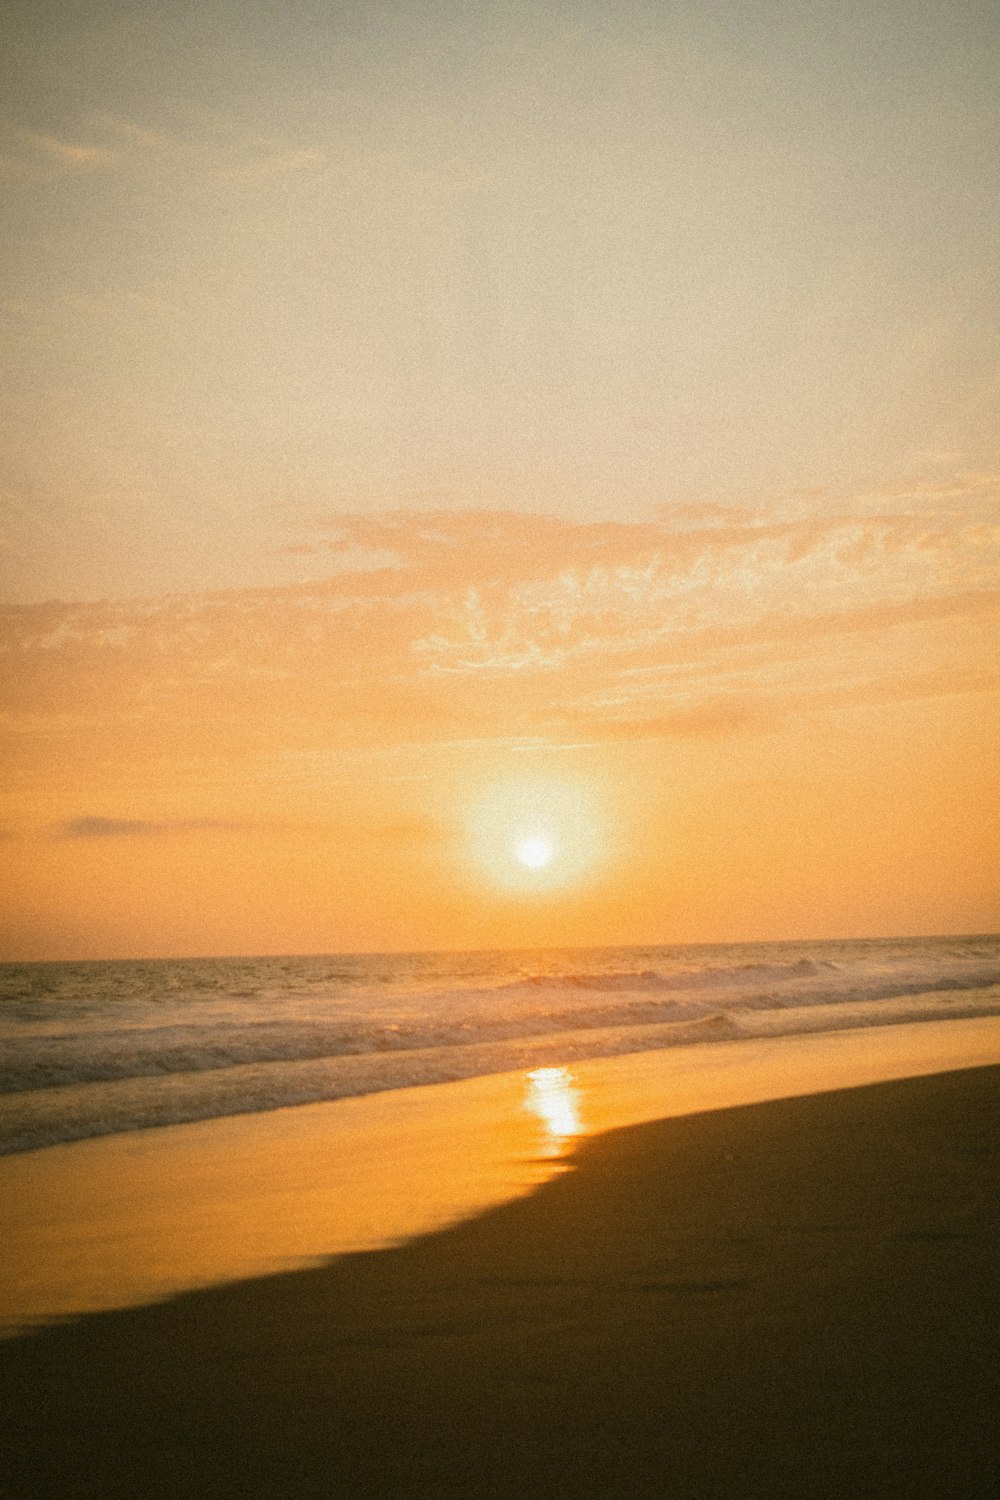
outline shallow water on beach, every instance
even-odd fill
[[[24,1151],[71,1140],[604,1056],[689,1045],[928,1020],[1000,1014],[1000,936],[426,954],[383,954],[0,965],[0,1152]]]

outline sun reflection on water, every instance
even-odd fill
[[[578,1093],[569,1070],[564,1067],[543,1067],[526,1073],[526,1092],[523,1107],[541,1120],[548,1138],[547,1143],[551,1155],[560,1154],[564,1140],[583,1134],[584,1128],[578,1109]]]

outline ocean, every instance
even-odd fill
[[[965,937],[452,953],[332,955],[0,964],[0,1153],[26,1151],[80,1139],[598,1057],[687,1045],[1000,1013],[1000,935]]]

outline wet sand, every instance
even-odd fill
[[[985,1017],[696,1045],[493,1076],[93,1139],[0,1158],[3,1233],[0,1245],[0,1336],[38,1320],[150,1303],[180,1292],[319,1264],[332,1255],[391,1247],[524,1195],[559,1173],[574,1138],[645,1121],[858,1085],[1000,1062],[1000,1017]]]
[[[474,1219],[393,1249],[341,1256],[324,1266],[185,1294],[161,1305],[100,1314],[0,1345],[2,1479],[10,1497],[380,1497],[661,1497],[665,1500],[738,1500],[742,1497],[970,1497],[991,1488],[1000,1456],[995,1430],[1000,1343],[1000,1067],[992,1066],[720,1109],[619,1129],[575,1143],[571,1170]]]

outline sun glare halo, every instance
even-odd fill
[[[474,863],[494,884],[515,891],[542,893],[580,882],[597,862],[603,841],[602,819],[588,785],[567,778],[539,774],[500,782],[475,796],[468,811],[468,847]]]
[[[554,851],[551,844],[546,838],[536,835],[532,835],[522,840],[517,849],[517,856],[521,863],[530,869],[539,869],[549,864],[552,860]]]

